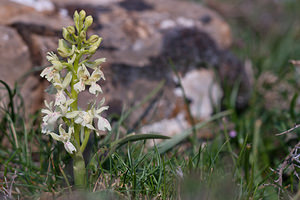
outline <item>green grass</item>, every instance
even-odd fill
[[[88,199],[179,199],[246,199],[293,199],[297,194],[299,186],[297,177],[285,170],[282,188],[274,181],[279,177],[270,169],[277,169],[288,154],[290,150],[298,141],[299,130],[295,130],[290,136],[275,136],[275,134],[293,127],[295,123],[299,123],[300,114],[296,99],[299,94],[299,78],[295,67],[288,63],[289,59],[300,59],[300,44],[299,31],[292,25],[299,23],[298,14],[300,6],[296,1],[287,1],[281,5],[284,9],[283,20],[274,25],[280,27],[275,31],[265,34],[250,29],[247,25],[236,19],[229,19],[234,33],[234,38],[242,41],[243,47],[234,46],[233,51],[242,59],[247,58],[251,60],[254,68],[255,82],[251,99],[247,108],[242,111],[235,110],[233,104],[234,92],[230,91],[225,94],[225,113],[216,113],[212,120],[195,125],[195,129],[209,128],[215,137],[211,140],[199,139],[191,143],[188,138],[193,135],[193,129],[187,130],[179,135],[153,148],[147,148],[144,141],[122,143],[123,145],[107,154],[112,148],[109,144],[115,140],[123,137],[120,132],[120,128],[136,107],[124,112],[123,116],[119,116],[112,133],[103,140],[95,137],[90,149],[98,152],[95,157],[94,162],[87,170],[90,175],[88,191],[81,195]],[[39,126],[40,122],[40,113],[30,117],[24,116],[23,101],[19,94],[18,89],[9,89],[5,84],[1,83],[1,89],[7,93],[5,104],[0,113],[0,143],[6,145],[0,147],[0,191],[4,192],[4,188],[11,192],[14,198],[29,199],[37,199],[42,195],[66,196],[71,192],[75,195],[79,195],[68,186],[74,183],[71,176],[71,158],[64,152],[64,147],[47,136],[42,136]],[[259,81],[265,73],[271,73],[280,79],[274,83],[262,85]],[[273,92],[275,100],[268,98],[262,91]],[[233,128],[237,133],[236,138],[230,138],[228,134]],[[145,97],[145,102],[150,100],[152,95]],[[14,182],[10,190],[10,184],[15,176]],[[275,98],[281,98],[277,104]]]

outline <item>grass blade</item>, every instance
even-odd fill
[[[230,109],[229,111],[225,111],[217,114],[213,116],[209,119],[203,122],[197,124],[193,127],[188,129],[181,133],[174,136],[174,137],[167,141],[160,143],[157,147],[160,154],[164,153],[172,148],[188,137],[188,136],[192,134],[194,129],[197,130],[203,127],[209,123],[215,120],[231,114],[232,112]]]

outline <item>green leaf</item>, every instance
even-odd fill
[[[154,139],[170,139],[170,137],[159,134],[138,134],[132,135],[134,134],[129,134],[123,138],[116,141],[111,144],[113,146],[118,146],[115,148],[118,148],[123,145],[129,142],[137,141],[141,140]]]

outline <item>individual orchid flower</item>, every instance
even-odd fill
[[[103,111],[108,109],[110,107],[106,106],[102,106],[104,107],[100,107],[99,109],[95,109],[93,110],[94,116],[98,119],[98,123],[97,124],[98,130],[102,131],[106,131],[105,130],[111,131],[111,126],[108,120],[101,116],[100,115]]]
[[[60,105],[66,102],[66,97],[64,93],[64,90],[66,90],[68,86],[69,86],[72,79],[72,74],[70,71],[65,77],[63,81],[62,82],[59,74],[58,74],[54,76],[53,80],[53,84],[54,86],[57,90],[55,102],[55,105]]]
[[[71,155],[74,152],[76,152],[76,149],[74,145],[70,142],[72,134],[74,133],[74,127],[70,126],[67,133],[62,127],[62,124],[60,124],[59,127],[59,135],[55,133],[51,132],[47,133],[49,134],[53,137],[52,138],[56,140],[64,143],[64,146],[67,152],[69,152]]]
[[[46,57],[49,62],[51,62],[51,63],[56,70],[61,71],[64,67],[62,63],[59,59],[56,54],[52,52],[48,52]]]
[[[60,112],[54,111],[53,104],[53,102],[51,102],[48,104],[46,100],[45,103],[47,109],[42,109],[41,112],[45,114],[46,114],[43,118],[42,129],[42,133],[46,133],[54,130],[54,126],[58,119],[62,116]]]
[[[104,76],[102,71],[98,68],[96,68],[92,74],[91,76],[89,72],[83,63],[78,69],[77,75],[79,80],[79,82],[74,85],[74,89],[78,92],[84,91],[85,89],[85,85],[90,85],[89,92],[92,94],[97,94],[97,92],[101,92],[102,94],[102,90],[101,88],[96,82],[100,80],[102,77],[104,80]]]
[[[46,57],[49,62],[51,62],[52,65],[48,67],[45,68],[41,73],[41,77],[45,77],[50,83],[56,75],[60,73],[58,72],[61,71],[64,67],[57,56],[57,55],[52,52],[48,52]]]
[[[81,126],[86,127],[92,130],[96,130],[94,126],[92,125],[93,123],[93,119],[96,118],[98,119],[97,127],[99,131],[104,131],[106,130],[111,131],[111,127],[109,122],[108,121],[108,120],[101,116],[100,115],[103,111],[108,109],[108,106],[104,106],[97,109],[96,110],[93,106],[90,110],[86,111],[74,111],[66,114],[66,117],[70,119],[74,118],[74,122],[81,125]]]
[[[101,106],[104,104],[105,100],[105,98],[101,98],[103,99],[98,103],[98,105],[96,109],[94,104],[91,109],[91,110],[94,116],[94,118],[97,118],[98,120],[97,126],[98,130],[103,131],[107,130],[110,131],[111,131],[111,126],[108,120],[101,116],[100,115],[103,111],[108,110],[109,107],[107,106]]]
[[[63,91],[64,90],[60,90],[56,93],[55,104],[56,105],[60,105],[65,103],[67,99]]]
[[[60,72],[57,70],[52,66],[48,67],[47,67],[41,72],[40,76],[43,77],[44,77],[50,82],[51,82],[55,75],[56,75]]]
[[[74,122],[77,124],[80,124],[81,126],[89,128],[91,130],[96,130],[93,125],[92,126],[94,116],[91,110],[87,110],[89,111],[74,111],[66,114],[66,117],[70,119],[74,118]]]
[[[62,104],[59,105],[60,113],[63,115],[61,116],[66,116],[67,113],[70,109],[70,105],[76,100],[72,99],[70,99],[68,100]]]

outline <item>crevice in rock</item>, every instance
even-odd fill
[[[205,25],[206,25],[210,24],[212,20],[213,20],[211,16],[207,14],[207,15],[202,16],[199,20]]]
[[[111,76],[110,74],[112,84],[115,85],[122,83],[122,85],[127,85],[133,82],[138,79],[144,79],[150,81],[154,81],[167,80],[166,84],[168,84],[171,80],[170,74],[171,70],[172,69],[168,66],[156,65],[152,65],[140,67],[136,66],[129,65],[122,63],[114,63],[109,66],[111,74]]]
[[[151,5],[147,3],[142,0],[125,0],[119,3],[120,7],[121,7],[127,10],[128,11],[138,11],[142,12],[148,10],[152,10],[154,9],[153,5]]]
[[[195,28],[190,28],[176,27],[165,32],[163,37],[162,52],[160,56],[164,63],[168,63],[172,62],[176,68],[184,73],[192,69],[201,67],[202,68],[206,66],[209,67],[217,67],[220,63],[220,51],[217,46],[214,40],[206,33]]]
[[[108,51],[116,51],[119,49],[113,46],[106,45],[105,42],[101,45],[100,44],[100,48],[96,50],[99,51],[105,50]]]

